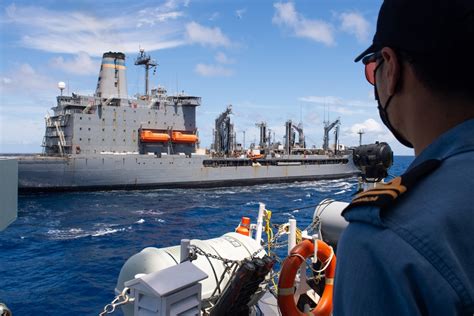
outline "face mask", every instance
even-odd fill
[[[413,149],[413,145],[397,131],[395,129],[392,125],[389,120],[388,113],[387,111],[393,96],[395,95],[390,96],[387,101],[385,107],[384,106],[383,108],[378,95],[376,84],[374,84],[374,94],[378,104],[378,109],[380,117],[385,126],[386,126],[398,141],[405,146]]]

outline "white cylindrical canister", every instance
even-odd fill
[[[125,263],[120,272],[115,292],[120,293],[123,289],[125,282],[134,279],[136,274],[146,274],[162,270],[177,264],[181,262],[181,248],[179,245],[160,249],[152,247],[146,248],[129,258]],[[242,260],[250,257],[258,251],[261,247],[253,238],[232,232],[217,238],[206,240],[192,239],[190,244],[200,248],[204,253],[232,260]],[[193,260],[192,263],[208,274],[208,278],[202,281],[202,299],[210,297],[217,284],[213,269],[219,280],[224,272],[225,267],[222,261],[217,259],[212,258],[206,259],[203,255],[198,255],[196,260]],[[133,315],[133,305],[124,305],[123,309],[125,316]],[[224,279],[220,285],[222,290],[230,279],[230,274],[225,274]],[[266,254],[263,249],[258,252],[257,256],[262,257]]]
[[[319,216],[322,224],[322,236],[325,241],[332,245],[336,245],[342,232],[346,227],[348,223],[341,215],[342,211],[350,204],[329,199],[325,199],[316,208],[314,212],[313,219],[314,221],[318,215]]]

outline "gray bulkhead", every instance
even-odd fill
[[[185,131],[191,133],[196,133],[195,112],[195,106],[191,105],[171,104],[164,104],[160,106],[145,107],[140,100],[132,101],[130,106],[100,106],[92,113],[77,113],[72,116],[71,123],[73,127],[71,140],[74,145],[72,154],[122,153],[168,153],[168,146],[170,154],[184,153],[188,155],[195,151],[194,144],[188,145],[169,143],[158,143],[148,144],[140,141],[140,130],[156,130],[168,133],[172,131]]]

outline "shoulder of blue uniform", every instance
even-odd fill
[[[419,154],[407,170],[408,171],[427,160],[434,159],[445,160],[462,153],[467,152],[474,151],[474,137],[472,137],[474,128],[474,118],[461,123],[442,134]]]
[[[438,168],[441,164],[441,160],[435,159],[431,159],[423,162],[402,175],[385,184],[379,184],[376,188],[366,191],[357,194],[350,204],[346,208],[342,214],[345,219],[350,222],[354,221],[365,222],[377,226],[383,226],[381,216],[381,212],[396,205],[400,198],[415,187],[417,182]]]

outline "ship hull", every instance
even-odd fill
[[[206,166],[204,162],[214,161],[205,156],[194,156],[190,157],[174,155],[159,157],[151,155],[114,155],[96,155],[65,157],[19,157],[19,192],[67,191],[103,190],[124,189],[210,187],[251,185],[264,183],[302,181],[350,177],[359,173],[358,169],[353,165],[352,159],[346,159],[345,163],[306,164],[304,159],[286,164],[282,163],[279,165],[267,163],[271,160],[263,160],[262,163],[255,162],[248,165],[232,166],[226,165]]]

